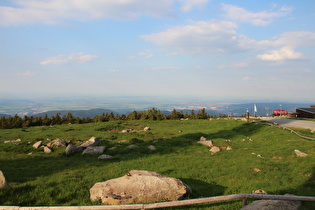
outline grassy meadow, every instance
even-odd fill
[[[262,189],[269,194],[291,194],[305,196],[315,196],[315,141],[305,140],[286,130],[261,124],[243,122],[239,120],[216,119],[214,120],[187,120],[141,121],[120,121],[84,124],[70,124],[51,127],[43,126],[18,129],[0,129],[0,168],[13,189],[8,190],[0,189],[0,205],[15,206],[56,206],[99,205],[99,203],[92,203],[89,199],[89,190],[95,183],[122,176],[131,170],[149,170],[180,179],[190,186],[194,192],[187,198],[198,198],[243,193],[250,193],[254,190]],[[101,145],[107,146],[104,154],[113,155],[114,159],[104,160],[97,160],[98,155],[87,155],[83,156],[79,153],[69,156],[65,156],[65,148],[54,149],[53,153],[45,154],[42,149],[35,149],[31,146],[40,139],[47,143],[49,139],[60,138],[78,145],[94,136],[102,140]],[[234,201],[221,202],[179,207],[175,209],[241,209],[241,200]],[[201,145],[197,143],[201,136],[213,141],[214,145],[224,148],[228,146],[232,147],[232,151],[222,150],[218,153],[211,155],[208,147]],[[141,148],[137,150],[126,149],[131,139]],[[315,203],[306,202],[301,209],[315,209]],[[307,153],[309,157],[296,157],[294,149]],[[315,134],[305,130],[299,130],[306,136],[315,137]],[[19,139],[23,140],[19,143],[3,143],[3,141]],[[133,129],[139,131],[131,133],[120,133],[124,129]],[[151,152],[148,148],[149,144],[156,146],[157,150]],[[112,150],[107,149],[116,145],[123,140],[127,140]],[[142,131],[145,126],[150,126],[151,131]]]

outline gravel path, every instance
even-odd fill
[[[301,120],[288,119],[274,118],[265,118],[264,120],[275,123],[280,124],[278,125],[282,127],[293,128],[310,129],[310,130],[315,131],[315,122],[311,121]]]

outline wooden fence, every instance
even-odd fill
[[[126,209],[150,209],[172,207],[197,204],[214,202],[227,201],[231,200],[242,199],[243,206],[247,205],[247,199],[274,200],[281,200],[296,201],[300,201],[315,202],[315,197],[302,196],[284,195],[275,195],[253,194],[232,194],[234,195],[219,196],[204,198],[186,200],[167,202],[144,204],[119,205],[114,205],[92,206],[56,206],[48,207],[50,206],[36,207],[31,207],[9,206],[0,206],[0,210],[112,210],[121,209],[119,210]]]

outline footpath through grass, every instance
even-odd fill
[[[287,193],[304,196],[314,196],[315,188],[315,146],[315,142],[302,139],[286,130],[264,125],[244,122],[233,120],[219,119],[221,120],[153,121],[124,121],[84,124],[73,124],[50,127],[32,127],[24,129],[16,129],[0,130],[0,167],[13,190],[0,190],[0,205],[31,206],[59,206],[96,205],[89,200],[89,190],[95,183],[122,176],[130,170],[149,170],[180,179],[192,188],[193,194],[188,198],[198,198],[243,193],[250,193],[254,190],[262,189],[269,194],[283,194]],[[65,156],[65,148],[56,149],[50,154],[45,154],[42,149],[35,149],[31,146],[40,139],[47,143],[48,139],[61,138],[79,145],[93,136],[98,137],[107,148],[104,153],[115,157],[109,160],[98,160],[96,155],[84,156],[77,154],[70,156]],[[241,209],[241,201],[231,201],[181,207],[179,209]],[[197,143],[201,136],[213,141],[214,145],[223,148],[231,146],[233,150],[229,151],[222,149],[219,153],[211,155],[208,148]],[[131,139],[141,148],[137,150],[127,149]],[[294,149],[307,153],[308,157],[296,157]],[[303,203],[303,209],[314,209],[315,205],[311,203]],[[120,133],[121,129],[133,129],[139,131],[131,133]],[[2,143],[8,140],[14,140],[19,138],[23,141],[19,143]],[[115,149],[108,150],[122,140],[127,140]],[[157,147],[157,151],[151,151],[147,148],[150,144]],[[142,131],[147,125],[152,129],[148,132]],[[315,137],[311,132],[304,135]]]

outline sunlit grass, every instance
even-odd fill
[[[169,176],[181,179],[193,189],[193,194],[188,198],[195,198],[244,193],[250,193],[254,190],[262,189],[271,194],[282,194],[289,193],[297,195],[314,196],[315,184],[314,178],[315,142],[302,139],[286,130],[259,124],[245,123],[238,120],[223,120],[153,121],[128,121],[84,124],[84,125],[75,124],[63,125],[52,127],[34,127],[23,129],[0,130],[0,167],[13,189],[9,190],[0,190],[0,205],[40,206],[69,205],[94,205],[89,199],[89,189],[97,182],[119,177],[131,170],[150,170]],[[101,145],[107,146],[105,153],[114,156],[113,159],[99,161],[96,156],[84,156],[77,154],[66,157],[64,148],[56,149],[50,154],[45,154],[42,149],[35,149],[31,146],[38,140],[43,140],[46,144],[50,139],[61,138],[79,144],[95,135],[102,140]],[[190,207],[181,207],[181,209],[238,209],[241,205],[240,200],[210,204],[195,205]],[[222,149],[219,153],[211,155],[208,148],[197,143],[201,136],[213,141],[214,145],[224,148],[228,146],[232,147],[232,152]],[[298,149],[308,154],[305,158],[297,158],[293,149]],[[141,148],[137,150],[126,149],[131,139]],[[3,141],[18,139],[23,141],[18,144],[12,143],[4,144]],[[131,133],[122,133],[118,131],[123,129],[132,129],[138,131]],[[157,151],[150,151],[147,147],[152,144],[157,147]],[[147,125],[152,129],[148,132],[142,131]],[[108,149],[114,146],[118,146],[113,150]],[[121,144],[117,143],[123,140],[127,140]]]

